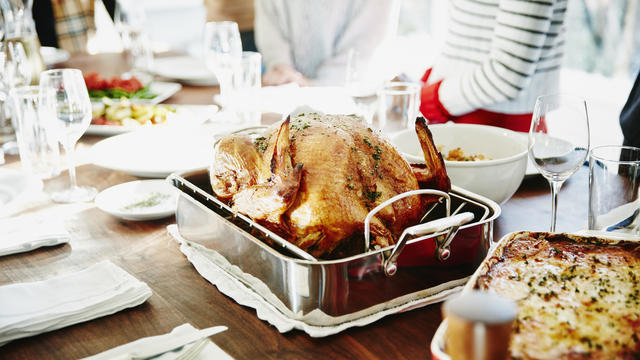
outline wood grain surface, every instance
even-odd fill
[[[197,273],[166,232],[166,226],[175,221],[174,217],[156,221],[135,222],[116,219],[89,204],[84,208],[63,217],[72,237],[70,244],[0,258],[0,285],[45,279],[53,276],[76,271],[107,258],[151,287],[153,294],[146,304],[108,316],[29,338],[14,341],[0,348],[0,359],[72,359],[91,355],[140,338],[169,332],[172,328],[187,322],[198,328],[220,325],[228,326],[229,330],[214,336],[212,340],[231,356],[240,359],[430,359],[429,343],[441,320],[440,303],[390,316],[362,328],[353,328],[325,338],[312,338],[299,330],[283,334],[257,317],[255,311],[239,305],[221,293]],[[509,232],[523,230],[548,230],[551,204],[548,183],[540,175],[525,179],[515,196],[502,206],[502,215],[495,221],[494,238],[498,239]],[[584,165],[564,186],[559,193],[558,230],[570,232],[587,226],[588,170]],[[119,74],[124,63],[119,54],[93,55],[76,55],[62,66],[98,71],[106,75]],[[91,184],[101,190],[113,185],[137,179],[133,176],[87,164],[78,167],[79,184]],[[186,87],[165,102],[183,104],[210,104],[217,87]],[[68,186],[67,171],[45,183],[45,192]],[[59,205],[47,203],[42,206],[49,210],[44,216],[56,216]],[[79,142],[87,147],[102,138],[87,135]],[[8,167],[19,167],[17,157],[8,157]],[[23,215],[37,214],[43,209],[33,209]]]

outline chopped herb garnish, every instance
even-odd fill
[[[147,198],[130,204],[125,206],[120,209],[123,210],[132,210],[138,208],[147,208],[152,207],[158,205],[167,199],[171,197],[170,195],[162,193],[156,192],[152,192]]]
[[[382,195],[382,193],[377,191],[371,191],[364,193],[365,198],[370,202],[373,203]]]
[[[260,153],[264,153],[268,145],[267,139],[264,137],[259,137],[255,139],[254,143],[257,149]]]

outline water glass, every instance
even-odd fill
[[[371,124],[377,105],[378,96],[377,93],[382,84],[372,73],[370,64],[360,51],[351,48],[348,53],[348,57],[345,78],[345,88],[347,92],[352,99],[357,109],[357,115],[361,116],[367,124]]]
[[[381,89],[378,94],[379,109],[378,110],[377,119],[373,119],[372,126],[386,133],[394,133],[412,126],[419,112],[419,103],[420,85],[414,83],[404,82],[390,82]]]
[[[7,76],[6,55],[4,52],[0,52],[0,76],[0,145],[15,140],[15,132],[12,125],[9,111],[11,106],[8,102],[9,85]]]
[[[233,72],[231,83],[232,83],[232,89],[227,103],[229,107],[235,114],[237,120],[241,123],[249,125],[257,125],[260,123],[261,113],[260,92],[261,86],[261,67],[262,61],[261,54],[256,52],[243,52],[240,60]]]
[[[145,31],[146,27],[146,15],[144,7],[142,3],[131,0],[118,0],[116,3],[114,18],[115,27],[120,37],[129,70],[134,75],[140,76],[143,78],[150,77],[153,69],[154,61],[152,46],[151,42]]]
[[[231,21],[223,21],[219,22],[206,22],[203,45],[203,51],[205,63],[209,69],[215,74],[219,84],[220,90],[220,96],[223,103],[226,103],[227,98],[232,90],[232,78],[234,71],[242,56],[242,46],[238,24]]]
[[[636,236],[640,235],[640,148],[615,145],[594,147],[589,154],[589,204],[588,221],[589,230],[592,230]]]
[[[22,86],[11,90],[10,97],[13,105],[16,129],[16,135],[22,167],[27,172],[42,179],[54,177],[60,173],[60,161],[58,141],[55,131],[52,127],[52,123],[55,117],[55,107],[51,106],[52,102],[40,102],[39,97],[39,86]],[[52,99],[56,96],[52,90],[42,93]]]

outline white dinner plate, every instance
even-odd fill
[[[19,171],[8,169],[4,169],[0,168],[0,217],[12,215],[28,197],[41,190],[43,186],[42,181]]]
[[[214,138],[216,134],[227,132],[233,129],[230,125],[218,124],[204,124],[199,126],[187,127],[164,126],[160,127],[151,127],[107,138],[93,145],[90,156],[94,164],[106,168],[127,173],[135,176],[157,178],[163,178],[174,172],[179,172],[199,169],[208,166],[212,158]]]
[[[156,96],[148,99],[132,98],[129,100],[135,103],[148,104],[157,104],[167,99],[176,93],[182,88],[181,84],[173,82],[157,82],[153,81],[149,86],[149,91]],[[93,103],[99,103],[100,99],[91,98]],[[113,100],[119,100],[118,98]]]
[[[107,136],[116,135],[136,130],[144,129],[149,127],[166,126],[189,126],[198,125],[212,118],[219,110],[218,106],[214,105],[168,105],[174,107],[176,112],[167,114],[167,123],[155,125],[133,126],[105,125],[98,125],[90,124],[85,134]]]
[[[53,47],[43,46],[40,49],[40,53],[42,57],[44,63],[48,68],[68,60],[70,57],[70,53],[66,50]]]
[[[197,86],[212,86],[218,84],[216,77],[206,66],[203,61],[193,57],[187,56],[174,56],[172,57],[162,57],[154,59],[154,73],[165,78],[180,82],[185,84]]]
[[[104,190],[97,195],[95,199],[95,203],[98,208],[114,216],[128,220],[150,220],[159,219],[173,215],[176,209],[177,195],[176,189],[164,180],[140,180],[120,184],[111,187]]]

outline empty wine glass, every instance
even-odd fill
[[[32,79],[32,70],[22,42],[13,41],[5,41],[6,51],[3,55],[2,68],[4,70],[2,76],[2,107],[0,110],[0,142],[5,153],[11,155],[17,155],[19,151],[17,142],[15,140],[15,125],[13,109],[10,101],[7,101],[8,93],[13,89],[30,84]]]
[[[232,89],[231,79],[235,68],[239,63],[242,56],[242,47],[238,25],[236,22],[228,21],[223,21],[219,22],[208,22],[205,27],[204,42],[204,59],[207,66],[217,77],[220,89],[220,96],[223,102],[226,102],[225,97],[229,96]]]
[[[154,63],[154,58],[151,40],[147,34],[146,30],[146,12],[143,4],[139,1],[127,0],[117,0],[114,15],[114,22],[115,28],[120,37],[121,42],[127,63],[129,75],[136,76],[143,79],[143,83],[151,79]]]
[[[82,72],[76,69],[58,69],[42,72],[40,79],[40,88],[42,92],[52,89],[56,94],[55,98],[41,96],[40,102],[55,101],[56,117],[52,123],[58,134],[58,138],[65,150],[69,167],[70,188],[52,194],[52,201],[67,203],[73,202],[90,201],[95,197],[97,190],[92,187],[81,187],[77,186],[74,160],[75,156],[75,146],[78,140],[87,129],[91,121],[92,107],[83,77]]]
[[[377,105],[378,98],[377,93],[380,86],[371,75],[370,66],[369,62],[365,59],[360,51],[351,48],[348,53],[348,57],[345,80],[345,87],[349,95],[352,99],[358,111],[358,115],[361,115],[367,124],[371,124]]]
[[[557,197],[562,184],[584,163],[590,147],[589,121],[587,108],[585,100],[565,94],[553,94],[538,97],[534,109],[532,121],[529,133],[529,155],[538,170],[549,182],[551,189],[552,207],[550,232],[554,232],[556,228],[557,210]]]
[[[135,36],[139,33],[143,32],[146,15],[143,5],[138,2],[130,0],[117,0],[115,5],[114,14],[114,25],[117,32],[121,39],[122,45],[125,50],[130,46],[130,37]]]

